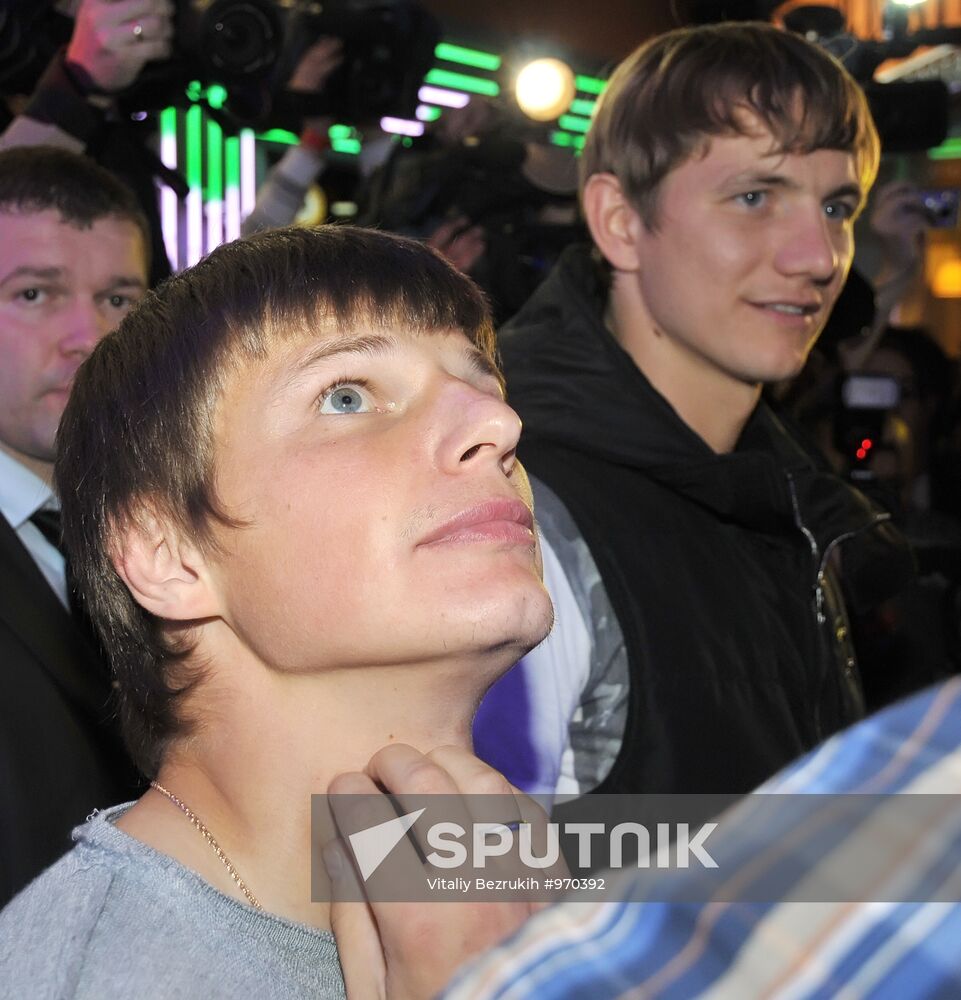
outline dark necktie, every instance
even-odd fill
[[[58,549],[64,557],[66,586],[69,606],[72,616],[77,624],[85,633],[95,646],[99,646],[99,641],[84,607],[79,599],[69,560],[63,544],[61,515],[59,510],[40,508],[29,519],[43,535],[48,542]]]
[[[60,551],[65,556],[62,538],[62,531],[61,516],[60,511],[41,507],[30,516],[30,520],[44,536],[46,540]]]

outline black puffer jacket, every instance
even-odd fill
[[[520,457],[565,503],[592,552],[624,634],[630,665],[630,708],[622,751],[599,791],[735,793],[751,789],[788,762],[863,713],[860,683],[836,569],[843,563],[845,597],[862,609],[897,591],[912,574],[911,553],[886,514],[804,452],[766,405],[758,405],[733,454],[716,455],[652,387],[602,323],[603,296],[586,249],[572,248],[500,337],[510,401],[525,421]]]

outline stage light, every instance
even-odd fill
[[[473,76],[468,74],[453,72],[435,67],[428,72],[424,79],[425,85],[464,91],[485,96],[494,97],[499,96],[500,88],[497,82],[491,79]]]
[[[521,70],[516,79],[515,92],[518,105],[527,116],[536,121],[552,121],[569,108],[576,92],[574,75],[569,66],[555,58],[542,58],[529,63]]]
[[[892,6],[903,7],[913,7],[920,6],[921,4],[926,2],[926,0],[891,0]]]
[[[323,224],[327,219],[328,206],[325,192],[316,183],[310,185],[306,192],[304,202],[294,220],[295,224],[307,227]]]
[[[425,85],[419,89],[419,100],[427,104],[441,105],[445,107],[464,108],[470,101],[470,94]]]
[[[945,259],[945,255],[940,255],[941,259],[931,268],[929,264],[929,273],[933,271],[930,284],[932,294],[937,298],[961,298],[961,260],[949,258]]]
[[[424,126],[423,122],[410,120],[387,116],[380,119],[380,127],[382,131],[407,136],[418,137],[424,135]]]

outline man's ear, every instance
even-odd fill
[[[151,514],[144,513],[135,520],[128,521],[117,533],[112,559],[116,570],[137,602],[148,611],[161,618],[173,621],[190,621],[219,615],[218,596],[207,560],[199,547],[166,521]]]
[[[588,178],[582,193],[582,208],[594,242],[603,255],[617,271],[635,271],[640,267],[639,240],[644,234],[644,226],[639,214],[626,197],[617,178],[611,173],[597,173]]]

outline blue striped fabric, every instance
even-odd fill
[[[766,800],[755,794],[734,811],[760,810],[761,822],[748,821],[737,834],[710,846],[728,882],[741,879],[749,897],[773,902],[672,902],[671,892],[683,893],[684,878],[664,884],[639,871],[615,875],[623,902],[557,904],[536,916],[513,938],[466,968],[443,995],[444,1000],[514,998],[606,1000],[625,996],[679,1000],[697,997],[720,1000],[846,998],[889,1000],[961,997],[961,904],[932,901],[947,878],[961,871],[961,815],[953,797],[938,819],[891,846],[877,885],[877,899],[914,899],[918,902],[792,902],[784,900],[823,858],[840,865],[867,840],[878,843],[876,811],[866,811],[855,826],[828,810],[805,813],[805,826],[797,829],[788,799]],[[864,793],[883,795],[918,792],[957,796],[961,791],[961,679],[954,679],[876,715],[837,736],[769,781],[759,792],[781,795]],[[785,814],[771,821],[771,803],[786,802]],[[772,821],[784,824],[772,836]]]

